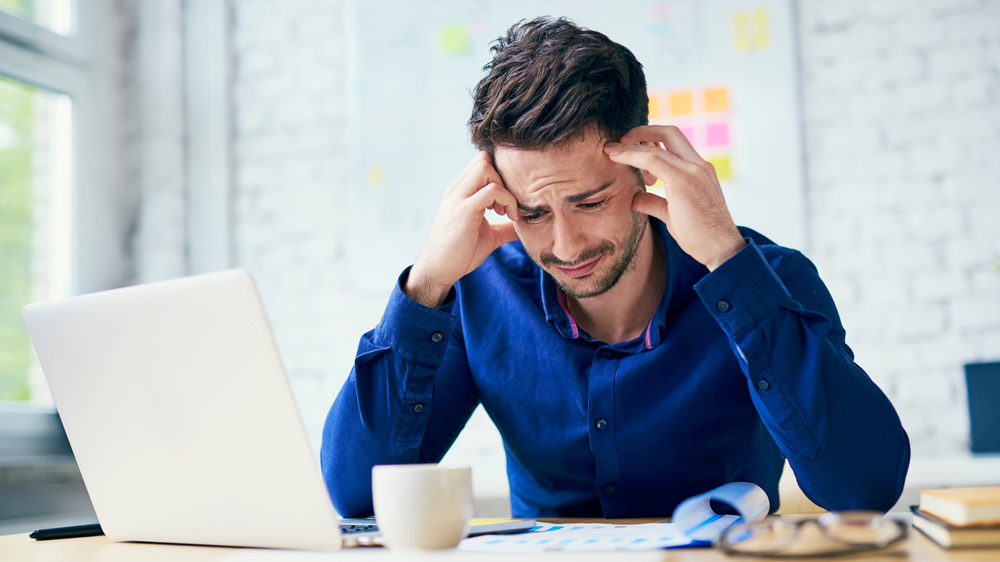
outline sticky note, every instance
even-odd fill
[[[470,22],[469,27],[471,32],[475,34],[484,33],[487,27],[485,20],[478,19]]]
[[[660,117],[660,110],[659,97],[654,95],[649,95],[648,118],[651,123]]]
[[[368,182],[373,187],[379,187],[385,182],[385,171],[383,167],[378,165],[374,165],[369,168],[368,175]]]
[[[717,176],[720,181],[723,181],[732,179],[732,171],[729,155],[717,156],[708,158],[708,160],[715,168]]]
[[[709,88],[704,91],[704,106],[706,112],[720,112],[729,110],[729,98],[727,88]]]
[[[711,147],[723,147],[728,146],[730,141],[729,136],[729,124],[725,122],[719,122],[717,123],[711,123],[706,126],[706,146]]]
[[[469,51],[470,43],[468,30],[465,24],[449,24],[443,26],[440,31],[439,38],[439,47],[442,53],[449,55],[454,55],[463,54]]]
[[[670,115],[688,115],[693,113],[693,94],[689,91],[672,93],[669,97],[670,101]]]
[[[690,144],[695,144],[695,134],[694,127],[685,125],[686,126],[677,126],[681,132],[687,139]]]
[[[766,49],[770,44],[769,15],[766,9],[759,9],[751,11],[736,11],[733,16],[734,47],[737,52],[745,52],[756,50]]]

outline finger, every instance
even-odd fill
[[[488,157],[472,167],[468,172],[463,180],[459,185],[455,193],[462,197],[468,197],[491,183],[496,183],[502,187],[504,185],[503,181],[498,173],[489,161]]]
[[[472,191],[485,185],[490,182],[483,182],[470,191],[467,186],[470,181],[475,182],[476,178],[481,178],[488,174],[488,170],[493,170],[491,159],[487,152],[481,151],[470,160],[462,171],[449,187],[445,194],[455,194],[461,197],[465,197]],[[494,169],[493,174],[497,175]]]
[[[656,194],[647,192],[639,192],[633,197],[632,204],[632,210],[641,213],[658,218],[663,222],[667,222],[669,202],[664,198]]]
[[[494,232],[497,247],[504,244],[518,240],[518,237],[513,222],[506,222],[504,223],[494,224],[489,226]]]
[[[672,153],[655,147],[633,144],[625,144],[608,142],[604,148],[610,159],[615,162],[628,165],[651,173],[666,183],[669,177],[679,173],[696,174],[701,170],[697,165],[687,161]]]
[[[630,145],[641,142],[654,143],[662,143],[666,150],[673,153],[690,162],[701,165],[706,162],[697,152],[677,126],[641,126],[633,128],[619,139],[619,143]]]
[[[512,208],[516,208],[516,200],[501,184],[494,182],[490,182],[489,184],[475,192],[466,200],[468,205],[482,211],[493,205],[499,205]]]

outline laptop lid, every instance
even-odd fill
[[[232,270],[28,305],[23,315],[98,517],[107,536],[114,540],[278,548],[339,549],[341,539],[335,514],[288,385],[256,288],[246,270]]]

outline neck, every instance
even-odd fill
[[[662,240],[658,237],[649,221],[638,250],[631,265],[615,286],[600,296],[583,299],[577,299],[567,296],[566,305],[579,327],[595,338],[611,344],[634,339],[642,334],[655,314],[663,293],[667,275],[665,253]]]

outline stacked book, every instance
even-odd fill
[[[984,486],[985,487],[950,488],[920,491],[919,506],[912,506],[914,527],[943,547],[1000,546],[1000,486]]]

